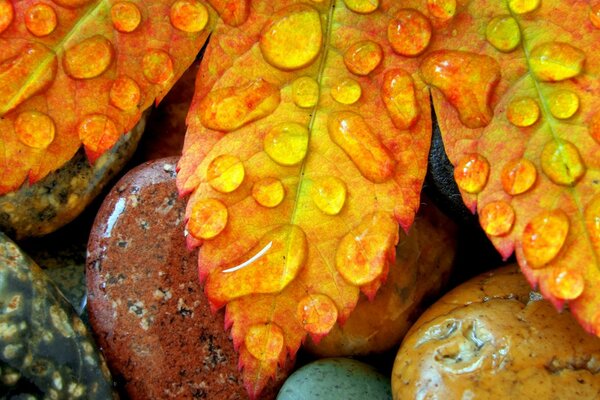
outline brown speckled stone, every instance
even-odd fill
[[[224,331],[223,313],[212,314],[199,282],[197,272],[197,253],[186,250],[183,232],[185,201],[178,198],[175,186],[175,157],[144,164],[131,171],[118,183],[105,200],[98,214],[89,239],[87,265],[88,307],[90,320],[100,345],[117,380],[123,380],[125,390],[132,399],[246,399],[247,395],[237,365],[237,357],[228,333]],[[266,399],[274,398],[283,379],[283,375],[260,397]]]

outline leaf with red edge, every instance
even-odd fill
[[[143,111],[155,101],[159,101],[192,62],[217,20],[217,14],[210,6],[196,0],[124,1],[56,0],[52,2],[0,0],[0,195],[18,189],[27,177],[31,184],[65,164],[83,144],[89,158],[92,162],[138,122]],[[221,6],[223,1],[213,1]]]
[[[343,323],[355,306],[361,291],[372,298],[386,277],[389,263],[393,260],[399,225],[408,230],[419,204],[419,195],[426,169],[431,130],[429,94],[418,73],[419,55],[428,46],[430,35],[413,37],[402,29],[430,28],[423,14],[400,11],[401,6],[394,1],[328,1],[310,3],[290,1],[254,1],[246,23],[234,28],[221,24],[216,27],[203,60],[190,113],[183,157],[179,163],[178,186],[182,195],[191,193],[186,214],[189,246],[200,246],[199,270],[213,308],[226,307],[226,325],[231,328],[249,394],[255,398],[285,358],[293,358],[308,332],[317,340],[328,332],[336,322]]]
[[[473,212],[478,211],[481,225],[502,255],[507,258],[515,251],[522,270],[532,284],[559,309],[567,305],[587,331],[600,335],[600,198],[599,192],[600,172],[600,79],[600,23],[598,8],[592,9],[588,1],[570,0],[550,0],[502,1],[472,0],[459,2],[453,12],[436,22],[436,42],[420,67],[422,75],[431,86],[434,105],[449,158],[455,166],[454,175],[466,204]],[[456,3],[452,0],[431,1],[443,7]]]

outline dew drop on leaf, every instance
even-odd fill
[[[419,55],[427,48],[430,42],[432,34],[432,27],[427,17],[417,10],[413,9],[404,9],[397,12],[394,19],[391,20],[388,26],[387,37],[394,51],[402,56],[413,57]]]
[[[574,184],[584,175],[586,168],[584,163],[576,146],[571,142],[564,140],[550,140],[543,148],[541,156],[541,164],[543,172],[550,180],[556,184],[566,186],[570,186]]]
[[[283,332],[280,327],[273,323],[251,325],[246,334],[244,341],[245,346],[252,356],[262,361],[275,360],[279,358],[280,354],[284,347],[284,337]]]
[[[489,163],[486,158],[479,154],[475,153],[476,154],[468,154],[461,158],[454,169],[454,177],[458,187],[468,193],[478,193],[482,191],[487,182],[490,170]]]
[[[528,265],[533,268],[539,268],[544,266],[554,259],[563,247],[569,231],[569,220],[564,211],[558,209],[550,211],[543,211],[532,219],[525,227],[522,236],[522,242],[523,252]]]
[[[278,206],[283,200],[285,196],[285,190],[282,183],[278,179],[272,178],[265,178],[258,181],[253,185],[252,192],[252,196],[257,202],[259,204],[264,207],[271,208]]]
[[[292,87],[292,95],[294,103],[299,107],[304,108],[312,108],[318,103],[320,89],[318,84],[314,78],[306,76],[303,76],[298,78],[293,82]]]
[[[57,18],[56,13],[52,7],[43,3],[38,3],[29,7],[25,13],[25,25],[29,32],[36,36],[41,37],[46,36],[53,32],[57,25]]]
[[[88,79],[97,77],[107,70],[114,58],[114,51],[111,42],[101,35],[95,35],[77,44],[66,50],[63,60],[63,66],[67,74],[71,77],[77,79]]]
[[[322,212],[328,215],[337,215],[342,209],[346,200],[347,191],[345,183],[339,178],[331,176],[328,176],[315,179],[311,191],[311,198]]]
[[[156,49],[152,49],[147,51],[142,60],[142,67],[144,75],[149,82],[156,84],[164,84],[173,78],[174,74],[174,69],[173,62],[169,54],[164,51]]]
[[[132,79],[126,76],[121,76],[114,81],[109,94],[109,97],[111,104],[123,111],[130,111],[137,110],[141,100],[141,90],[138,84]]]
[[[518,127],[527,127],[533,125],[539,119],[540,113],[539,107],[536,101],[529,97],[525,97],[521,98],[512,99],[506,110],[508,120],[514,125]]]
[[[299,301],[297,309],[297,317],[304,329],[315,336],[320,337],[327,334],[337,321],[338,313],[337,307],[331,298],[323,294],[316,293],[307,295]]]
[[[534,47],[530,54],[530,69],[539,80],[552,82],[565,80],[577,76],[582,72],[585,59],[585,53],[579,49],[567,43],[561,42],[547,42]]]
[[[228,211],[226,207],[221,201],[211,198],[198,200],[193,206],[187,226],[188,232],[198,239],[211,239],[217,236],[226,227],[228,219]]]
[[[111,8],[111,18],[114,26],[117,31],[125,33],[133,32],[140,25],[142,16],[140,10],[134,3],[127,1],[115,3]]]
[[[207,25],[209,16],[207,8],[201,3],[195,0],[178,0],[171,6],[170,15],[170,21],[174,27],[184,32],[193,33],[202,31]]]
[[[550,94],[548,100],[548,104],[551,114],[558,119],[567,119],[573,116],[579,108],[580,103],[577,93],[569,90],[559,90]]]
[[[456,11],[456,0],[427,0],[427,6],[430,14],[435,18],[442,21],[446,21],[450,19],[455,15]]]
[[[553,277],[549,281],[549,290],[557,298],[565,300],[573,300],[579,297],[583,293],[585,286],[585,281],[581,273],[571,270],[559,270],[552,272]]]
[[[230,193],[237,189],[243,182],[245,175],[245,170],[242,162],[235,156],[226,154],[218,156],[211,161],[207,169],[207,180],[211,187],[217,191],[223,193]]]
[[[415,91],[414,81],[411,75],[402,69],[398,68],[394,68],[385,72],[382,84],[381,92],[381,96],[391,119],[395,127],[402,130],[411,128],[418,121],[420,111]]]
[[[486,38],[488,42],[498,50],[504,52],[509,52],[515,49],[521,43],[521,34],[519,26],[516,20],[512,17],[508,15],[503,15],[492,18],[488,24],[486,30]]]
[[[338,82],[335,86],[331,88],[331,95],[338,103],[346,105],[350,105],[356,103],[360,98],[362,94],[362,90],[360,84],[353,79],[349,78],[345,78]]]
[[[516,14],[523,14],[531,12],[535,10],[540,6],[541,0],[508,0],[508,4],[511,11]]]
[[[344,55],[344,62],[349,71],[360,76],[366,76],[376,68],[381,62],[383,58],[383,50],[379,44],[370,40],[364,40],[366,41],[361,41],[354,44],[347,49]]]
[[[114,122],[107,116],[99,114],[94,114],[84,118],[77,127],[79,137],[86,149],[94,153],[101,153],[111,148],[116,143],[120,136],[120,134]]]
[[[379,0],[343,0],[347,8],[356,13],[362,14],[366,14],[374,12],[379,6]]]
[[[11,0],[0,0],[0,33],[7,29],[12,22],[14,18],[14,9]]]
[[[19,114],[15,122],[15,131],[20,141],[30,147],[37,149],[46,149],[54,139],[55,135],[55,125],[53,120],[48,115],[35,111],[26,111]]]
[[[508,162],[503,168],[501,177],[502,187],[507,194],[514,195],[518,195],[527,192],[534,184],[537,178],[537,172],[534,164],[530,161],[526,159],[517,159]]]
[[[298,164],[304,159],[308,151],[309,133],[306,127],[297,123],[291,122],[283,122],[273,127],[265,136],[263,141],[264,149],[271,159],[279,164],[286,166],[290,166]]]
[[[479,220],[482,227],[487,234],[491,236],[503,236],[510,232],[514,224],[515,218],[515,212],[511,205],[504,201],[494,201],[485,205],[479,212]]]

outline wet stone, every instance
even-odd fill
[[[197,268],[197,253],[188,251],[185,244],[184,230],[185,200],[178,198],[175,182],[176,158],[168,158],[145,164],[131,171],[115,185],[100,209],[90,236],[87,265],[88,308],[91,322],[112,371],[124,385],[124,390],[131,399],[172,398],[246,399],[247,395],[237,365],[238,358],[228,334],[223,327],[224,313],[211,314],[209,304],[199,283]],[[261,398],[273,398],[284,376],[280,376],[263,394]]]

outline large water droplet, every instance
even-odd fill
[[[500,51],[505,52],[509,52],[515,49],[521,43],[521,34],[519,26],[516,20],[512,17],[508,15],[493,17],[488,24],[486,30],[486,38],[490,44]]]
[[[12,22],[14,18],[14,9],[11,0],[0,0],[0,33],[7,29]]]
[[[141,100],[141,91],[139,85],[132,79],[126,76],[121,76],[114,81],[109,94],[110,102],[116,107],[124,111],[132,111],[137,110]]]
[[[338,215],[345,203],[347,191],[345,183],[339,178],[331,176],[327,176],[325,177],[317,178],[313,183],[311,194],[312,199],[320,210],[327,215]]]
[[[364,177],[375,183],[381,183],[386,181],[392,177],[395,169],[396,162],[387,149],[379,139],[377,135],[373,133],[362,117],[355,113],[348,111],[343,111],[330,114],[328,121],[328,131],[332,141],[342,148],[354,163]]]
[[[416,96],[414,82],[412,76],[401,68],[395,68],[385,72],[382,85],[381,96],[392,121],[395,127],[402,130],[411,128],[419,119],[420,111]]]
[[[479,211],[479,220],[482,227],[487,234],[491,236],[503,236],[510,232],[514,224],[515,218],[515,214],[511,205],[503,201],[495,201],[487,204]]]
[[[95,35],[66,50],[63,59],[63,66],[66,73],[73,78],[78,79],[88,79],[97,77],[107,70],[113,61],[114,53],[111,42],[107,39],[100,35]]]
[[[164,51],[156,49],[152,49],[147,51],[142,60],[143,74],[149,82],[156,84],[164,84],[172,79],[174,75],[174,69],[173,62],[169,54]]]
[[[297,318],[305,330],[312,334],[317,339],[327,334],[336,323],[338,315],[337,307],[331,298],[323,294],[316,293],[307,295],[299,301],[297,308]]]
[[[170,15],[170,21],[174,27],[185,32],[192,33],[202,31],[207,25],[209,16],[207,8],[201,3],[195,0],[178,0],[171,6]]]
[[[48,115],[35,111],[27,111],[19,114],[15,122],[15,131],[20,141],[30,147],[37,149],[46,149],[54,139],[55,135],[55,125],[53,120]]]
[[[427,5],[429,12],[433,17],[442,21],[446,21],[450,19],[455,15],[456,11],[456,0],[427,0]]]
[[[282,330],[275,323],[268,323],[266,324],[252,325],[246,334],[244,341],[245,346],[249,353],[257,359],[263,361],[269,361],[278,359],[284,347],[284,335]]]
[[[194,203],[187,225],[188,232],[197,239],[211,239],[220,234],[227,225],[228,217],[228,211],[225,205],[220,200],[209,198],[200,200]]]
[[[579,75],[582,71],[585,58],[585,53],[579,49],[567,43],[561,42],[547,42],[534,47],[530,54],[529,63],[531,70],[539,80],[552,82],[565,80]]]
[[[553,182],[559,185],[568,186],[574,185],[584,174],[586,170],[585,164],[583,162],[576,146],[570,142],[565,140],[551,140],[545,145],[541,155],[541,163],[542,169],[547,177]]]
[[[512,195],[518,195],[527,192],[534,184],[537,178],[537,172],[534,164],[530,161],[526,159],[517,159],[509,162],[503,167],[501,178],[503,188],[506,193]]]
[[[301,162],[305,157],[308,151],[309,133],[306,127],[297,123],[291,122],[285,122],[279,124],[274,127],[265,135],[263,143],[265,152],[276,162],[282,165],[289,166],[295,165]]]
[[[527,127],[532,125],[539,119],[540,113],[539,107],[536,101],[529,97],[513,99],[509,104],[506,111],[508,120],[514,125],[520,127]]]
[[[350,78],[346,78],[338,82],[335,86],[331,88],[331,95],[335,100],[341,104],[348,105],[354,104],[359,100],[362,94],[362,90],[360,84],[356,81]]]
[[[542,0],[509,0],[508,3],[511,11],[516,14],[524,14],[536,10],[539,6]]]
[[[422,63],[420,69],[425,82],[439,89],[445,97],[458,111],[461,122],[469,128],[480,128],[488,125],[494,116],[490,104],[492,94],[500,78],[500,66],[496,60],[488,56],[459,51],[442,50],[433,52],[426,57]]]
[[[378,8],[379,4],[379,0],[344,0],[346,7],[352,11],[361,14],[366,14],[374,12]]]
[[[583,292],[585,288],[585,281],[582,274],[573,270],[569,270],[561,269],[563,270],[552,271],[551,278],[548,283],[549,291],[557,298],[565,300],[573,300],[579,297]]]
[[[409,57],[413,57],[422,53],[428,46],[431,39],[432,29],[430,22],[422,13],[414,9],[404,9],[397,12],[394,19],[391,20],[388,26],[387,34],[388,40],[396,53]]]
[[[381,62],[383,58],[383,50],[379,44],[370,40],[364,40],[366,41],[361,41],[354,44],[347,49],[344,55],[344,62],[349,71],[357,75],[363,76],[367,75],[375,69]]]
[[[251,122],[270,115],[278,106],[280,102],[280,93],[278,87],[262,79],[257,79],[244,86],[228,87],[214,90],[204,97],[199,106],[201,122],[206,128],[227,132],[235,130]]]
[[[94,114],[86,117],[81,121],[77,128],[79,137],[82,142],[88,151],[100,154],[109,149],[116,143],[120,136],[120,133],[115,124],[111,119],[104,115],[98,114]]]
[[[580,104],[578,95],[574,92],[569,90],[559,90],[550,94],[548,101],[548,105],[551,113],[555,118],[562,119],[567,119],[573,116],[579,108],[579,104]]]
[[[320,15],[313,7],[303,4],[295,4],[279,11],[272,15],[262,31],[259,44],[263,55],[266,61],[273,66],[283,70],[295,70],[311,64],[317,57],[320,52],[322,44],[322,32]]]
[[[29,32],[36,36],[41,37],[46,36],[53,32],[57,25],[57,17],[56,13],[52,7],[43,3],[38,3],[29,7],[25,13],[25,25]]]
[[[467,154],[458,162],[454,169],[454,178],[459,188],[468,193],[478,193],[482,191],[486,184],[488,179],[490,168],[489,164],[486,158],[479,154]]]
[[[259,204],[264,207],[271,208],[278,206],[283,200],[285,196],[285,190],[282,183],[278,179],[272,178],[265,178],[258,181],[253,185],[252,192],[252,196],[257,202]]]
[[[544,266],[554,259],[563,247],[569,231],[569,220],[567,215],[562,210],[544,211],[532,219],[526,226],[523,232],[522,239],[522,244],[524,255],[528,265],[533,268],[539,268]]]
[[[303,76],[295,80],[292,85],[292,95],[294,103],[299,107],[304,108],[310,108],[314,107],[317,103],[319,98],[319,86],[315,79],[307,76]]]
[[[140,25],[142,17],[139,8],[134,3],[127,1],[115,3],[111,8],[111,18],[114,26],[117,31],[125,33],[133,32]]]
[[[213,189],[222,193],[230,193],[237,189],[243,182],[245,175],[245,170],[242,162],[235,156],[225,154],[218,156],[211,161],[207,169],[207,181]]]
[[[369,284],[379,278],[394,255],[394,247],[398,239],[398,224],[390,214],[382,212],[377,212],[364,217],[360,224],[345,235],[340,242],[336,254],[336,269],[351,284],[359,286]]]

